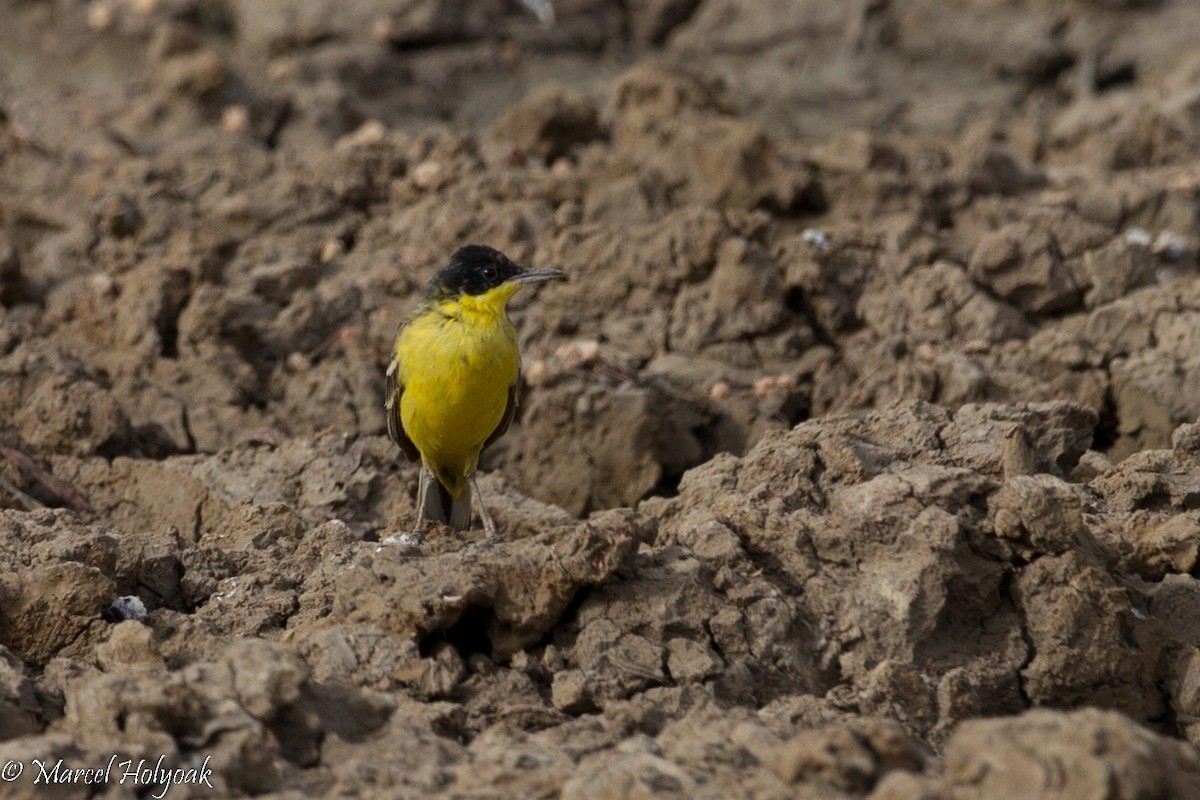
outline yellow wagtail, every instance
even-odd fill
[[[472,488],[479,494],[474,475],[481,452],[506,433],[515,413],[521,364],[516,332],[507,316],[507,303],[523,285],[563,277],[558,269],[532,269],[519,266],[497,250],[483,245],[466,245],[453,253],[448,264],[436,273],[419,308],[400,326],[387,372],[386,414],[389,434],[411,462],[421,462],[414,537],[419,541],[425,519],[446,523],[458,531],[470,528]],[[489,537],[496,536],[495,524],[480,498],[478,512]]]

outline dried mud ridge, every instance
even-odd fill
[[[218,796],[545,797],[1093,798],[1200,797],[1200,280],[1200,142],[1196,135],[1200,10],[1167,2],[968,4],[770,2],[770,15],[745,15],[734,0],[558,0],[554,27],[542,27],[518,2],[290,3],[279,0],[0,0],[8,28],[0,55],[0,630],[0,760],[102,766],[114,751],[186,768],[209,758]],[[505,537],[497,543],[435,531],[422,549],[382,542],[412,523],[414,476],[382,434],[382,365],[399,319],[446,253],[467,240],[487,241],[526,263],[562,267],[572,278],[516,305],[527,383],[518,424],[488,456],[483,488]],[[4,796],[45,797],[28,772]],[[206,787],[175,786],[170,797],[213,797]],[[92,786],[66,785],[57,797],[96,797]]]

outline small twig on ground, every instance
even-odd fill
[[[63,506],[79,512],[94,513],[94,510],[83,495],[71,485],[48,472],[27,455],[10,447],[0,445],[0,454],[19,470],[22,475],[34,482]],[[5,488],[23,495],[40,507],[46,507],[15,487],[6,480]]]
[[[0,487],[9,493],[28,511],[45,508],[45,505],[24,492],[4,476],[0,475]]]

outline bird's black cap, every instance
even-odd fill
[[[485,245],[473,244],[461,247],[452,254],[448,264],[436,273],[430,284],[427,297],[434,298],[462,295],[481,295],[507,282],[533,283],[561,277],[562,272],[552,269],[528,269],[517,264],[496,249]]]
[[[485,293],[520,274],[523,269],[499,251],[486,245],[472,244],[458,248],[451,256],[448,264],[436,273],[429,287],[429,296],[434,297],[459,294],[480,295]]]

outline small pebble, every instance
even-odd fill
[[[772,390],[776,388],[778,384],[777,378],[773,376],[765,376],[756,380],[753,387],[753,391],[756,397],[762,398]]]
[[[589,364],[593,362],[598,358],[600,346],[599,342],[594,340],[581,340],[575,343],[576,350],[580,358],[584,364]]]
[[[329,263],[344,252],[344,245],[340,240],[334,239],[329,239],[323,244],[320,255],[320,259],[322,263]]]
[[[341,137],[335,145],[335,150],[342,151],[377,144],[383,140],[387,132],[386,127],[379,120],[369,120],[354,131]]]
[[[89,7],[87,13],[87,24],[92,30],[99,31],[104,31],[110,28],[114,22],[115,14],[115,10],[111,2],[107,0],[95,0]]]
[[[532,387],[544,386],[550,382],[554,377],[553,372],[545,360],[541,359],[530,361],[524,368],[524,376],[527,383]]]
[[[1183,238],[1169,231],[1162,231],[1152,244],[1152,251],[1161,258],[1170,261],[1180,261],[1188,254],[1189,248],[1187,241]]]
[[[802,231],[801,235],[804,240],[821,251],[825,251],[829,249],[830,243],[826,233],[817,229],[810,228]]]
[[[436,161],[426,160],[415,166],[411,174],[412,184],[418,188],[426,190],[435,188],[440,185],[444,171],[442,164]]]
[[[1139,227],[1134,227],[1127,230],[1124,235],[1125,242],[1131,246],[1147,247],[1151,246],[1153,239],[1150,233],[1144,229]]]
[[[221,120],[221,127],[224,132],[231,134],[238,134],[245,133],[249,128],[249,113],[247,108],[242,105],[230,105],[223,110]]]
[[[116,297],[116,284],[113,278],[106,273],[96,273],[89,277],[89,283],[93,291],[98,295],[104,297]]]
[[[298,352],[292,352],[285,358],[285,365],[288,370],[293,373],[298,373],[308,370],[311,366],[311,360],[304,353]]]
[[[148,612],[144,603],[139,597],[132,595],[118,597],[109,607],[103,616],[109,621],[116,622],[131,620],[142,622],[148,617]]]
[[[593,340],[576,340],[559,346],[556,350],[555,355],[562,363],[563,370],[571,370],[583,365],[587,365],[596,361],[599,355],[600,342]]]

